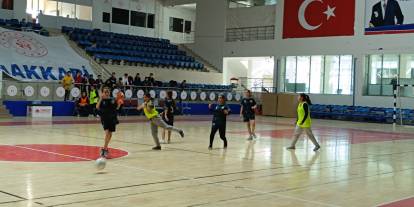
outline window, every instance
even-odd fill
[[[398,80],[400,84],[414,85],[414,54],[387,54],[381,55],[376,54],[372,55],[367,55],[368,62],[367,67],[368,67],[366,80],[367,84],[365,95],[385,96],[389,96],[393,95],[392,83],[398,83]],[[412,97],[413,93],[412,89],[405,88],[401,88],[401,96],[408,96]]]
[[[309,92],[310,72],[310,56],[301,56],[297,57],[297,67],[296,72],[297,76],[296,81],[296,92],[300,92],[307,93]]]
[[[76,18],[82,20],[92,21],[92,7],[88,6],[78,5],[76,5]]]
[[[57,16],[58,11],[57,6],[57,1],[44,1],[44,5],[43,14],[53,16]]]
[[[285,58],[284,63],[282,63],[282,79],[284,83],[284,91],[289,92],[323,94],[352,94],[352,88],[353,60],[351,55],[346,55],[342,56],[289,56]]]
[[[326,56],[325,59],[325,69],[324,80],[325,78],[324,93],[327,94],[337,94],[339,89],[339,56]]]
[[[102,17],[102,21],[106,23],[110,23],[110,13],[104,12],[103,11]]]
[[[66,18],[70,18],[74,19],[74,18],[82,20],[92,21],[92,7],[88,6],[80,5],[52,0],[27,0],[26,3],[27,7],[26,8],[26,13],[31,14],[32,18],[37,18],[40,13],[44,15],[54,16],[58,16]]]
[[[155,22],[155,15],[153,14],[148,13],[147,20],[147,28],[154,28]]]
[[[59,16],[69,18],[75,18],[75,4],[68,3],[62,2],[58,2],[58,12]]]
[[[313,93],[318,94],[323,93],[322,88],[323,90],[323,81],[324,61],[324,57],[322,56],[312,56],[311,59],[311,65],[310,84],[310,93]]]
[[[146,27],[146,13],[139,12],[135,11],[131,11],[131,25],[134,26],[142,27]]]
[[[184,26],[183,23],[184,25],[184,20],[182,19],[171,17],[170,18],[170,31],[178,32],[183,33]]]
[[[191,28],[192,30],[191,26],[192,22],[190,21],[185,21],[185,31],[184,29],[185,33],[191,33]]]
[[[112,8],[112,23],[122,24],[127,25],[129,25],[129,10],[122,9],[116,8]]]

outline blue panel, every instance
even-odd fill
[[[75,105],[74,102],[68,102],[58,101],[56,102],[35,102],[37,103],[35,104],[52,106],[53,108],[53,116],[72,116],[73,114],[74,109]],[[3,103],[9,111],[13,116],[26,116],[26,114],[27,106],[32,104],[34,102],[30,101],[3,101]]]

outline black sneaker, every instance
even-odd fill
[[[291,146],[289,147],[285,148],[288,150],[295,150],[295,146]]]
[[[312,150],[315,152],[319,150],[320,148],[319,144],[318,146],[314,146],[316,147]]]
[[[179,133],[182,139],[183,137],[184,139],[184,131],[182,130],[180,130]]]
[[[224,144],[224,149],[227,149],[227,141],[225,141]]]
[[[157,147],[153,147],[152,150],[161,150],[161,146],[155,146]]]
[[[107,157],[109,153],[108,149],[101,148],[100,156],[106,158],[107,158]]]

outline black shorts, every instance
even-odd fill
[[[168,120],[169,121],[166,120],[164,114],[162,117],[162,120],[168,124],[168,125],[173,126],[174,124],[174,116],[173,115],[169,115],[167,116]]]
[[[248,122],[252,120],[255,120],[255,114],[253,113],[246,113],[248,114],[243,114],[243,120],[244,122]]]
[[[116,130],[116,125],[119,123],[117,119],[102,119],[101,122],[104,129],[105,130],[109,130],[111,132],[115,132]]]

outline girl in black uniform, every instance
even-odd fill
[[[112,133],[116,131],[116,125],[119,123],[117,117],[117,111],[120,107],[117,103],[115,99],[110,96],[110,90],[108,87],[104,87],[100,96],[100,98],[96,106],[97,111],[98,110],[101,120],[101,122],[105,131],[105,142],[103,148],[101,149],[100,156],[105,158],[107,157],[109,152],[108,150],[108,146],[110,141],[112,137]]]
[[[226,105],[224,95],[219,95],[218,99],[218,103],[217,105],[213,107],[212,104],[209,104],[209,108],[213,113],[212,127],[211,131],[210,138],[209,150],[211,150],[216,132],[219,131],[220,137],[223,141],[225,150],[227,147],[227,141],[225,133],[226,129],[226,118],[230,111],[229,107]]]
[[[165,100],[164,107],[164,111],[162,114],[162,118],[168,125],[173,126],[174,126],[174,110],[176,106],[176,104],[172,97],[172,91],[168,91],[167,94],[167,99]],[[170,143],[171,133],[172,132],[165,129],[164,129],[162,134],[162,138],[165,144],[165,135],[167,132],[167,143]]]

